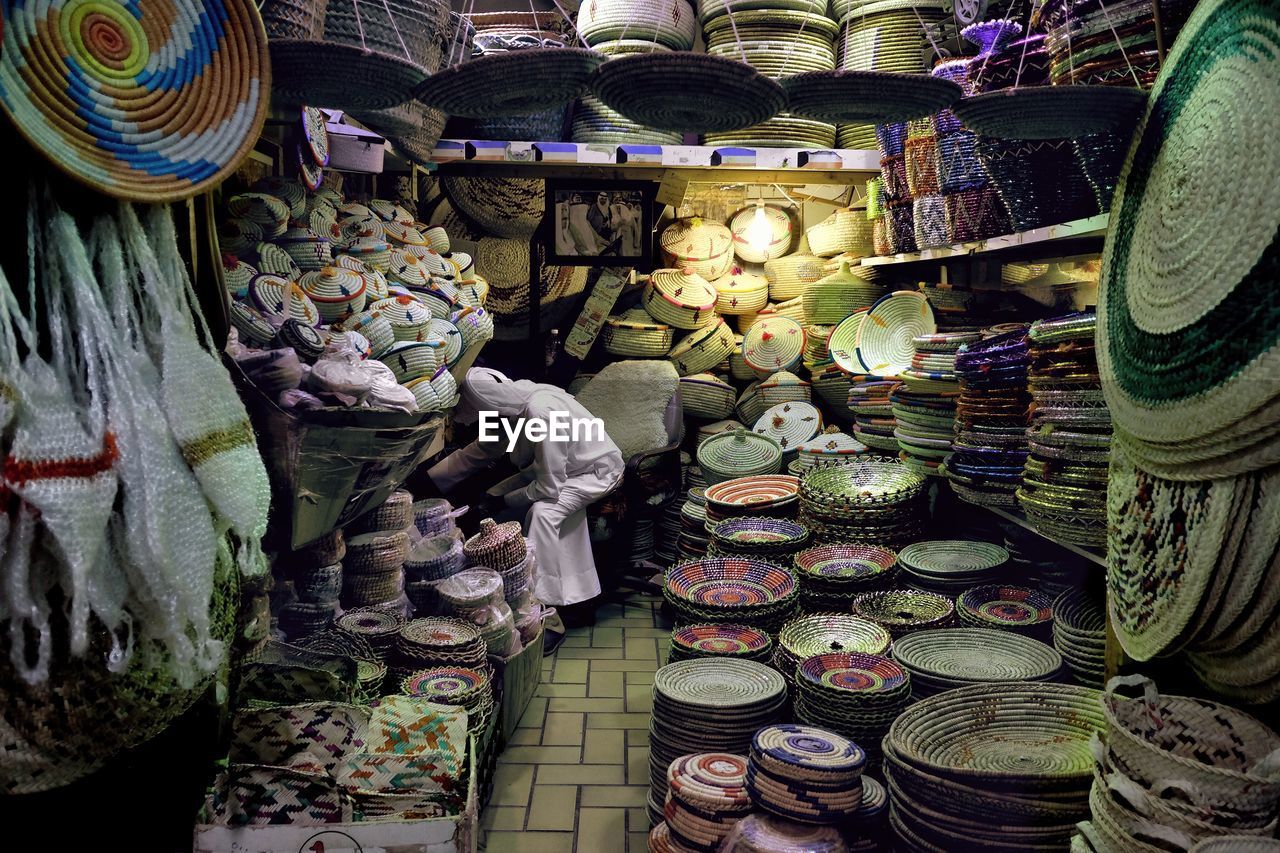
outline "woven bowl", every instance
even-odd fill
[[[951,624],[956,609],[953,600],[940,595],[916,590],[890,590],[879,592],[867,593],[856,598],[853,603],[854,614],[881,624],[896,638],[918,630],[945,627]]]
[[[975,587],[964,592],[957,598],[956,611],[961,621],[973,627],[994,628],[1047,636],[1053,621],[1052,598],[1030,588],[993,584]]]
[[[789,570],[768,562],[742,557],[712,557],[678,564],[670,568],[664,576],[664,595],[672,601],[709,609],[747,610],[777,605],[793,599],[797,592],[796,578]]]
[[[342,563],[347,576],[363,574],[383,574],[398,571],[402,566],[409,549],[409,535],[401,530],[393,533],[370,533],[352,537],[346,540],[347,553]]]
[[[718,279],[726,275],[733,266],[734,237],[728,227],[716,221],[699,218],[686,218],[674,221],[664,229],[659,239],[664,260],[670,267],[695,273],[708,281]]]

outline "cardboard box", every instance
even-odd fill
[[[326,127],[329,139],[330,162],[327,168],[336,170],[378,174],[383,172],[383,164],[386,148],[386,141],[382,136],[367,130],[340,123],[327,123]]]

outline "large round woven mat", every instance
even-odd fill
[[[566,104],[586,91],[588,76],[607,59],[603,54],[583,48],[553,48],[540,50],[519,50],[485,55],[438,72],[430,77],[418,90],[417,97],[425,103],[452,115],[478,119],[545,112]]]
[[[272,84],[266,34],[256,4],[242,0],[214,4],[193,0],[141,0],[128,4],[56,0],[38,4],[5,4],[3,11],[4,46],[0,59],[0,105],[25,139],[71,176],[110,196],[157,203],[189,197],[222,181],[251,149],[264,124]]]
[[[915,351],[914,337],[935,333],[937,328],[933,313],[925,296],[917,291],[898,291],[881,298],[868,312],[867,316],[858,327],[856,349],[859,361],[869,373],[879,376],[897,376],[902,370],[910,368]]]
[[[788,112],[795,115],[833,123],[890,123],[925,117],[948,107],[961,96],[961,88],[951,81],[922,74],[904,74],[874,71],[837,70],[812,72],[784,77],[780,81],[788,95]]]
[[[746,709],[774,703],[785,696],[786,686],[780,674],[763,664],[752,661],[721,658],[696,659],[669,664],[659,669],[654,676],[654,691],[656,695],[679,705],[720,709],[739,708]]]
[[[544,215],[544,185],[542,179],[513,178],[466,177],[449,176],[440,180],[441,188],[455,210],[494,236],[529,241]],[[493,278],[478,269],[486,260],[483,250],[476,259],[478,271],[492,282]],[[521,274],[527,281],[528,269],[528,251],[526,246],[523,255],[527,261]]]
[[[1046,679],[1058,673],[1062,665],[1062,657],[1053,648],[1040,641],[1007,631],[976,628],[955,628],[921,631],[899,638],[894,644],[893,656],[914,675],[921,673],[956,682],[985,682],[1030,681]]]
[[[1185,474],[1195,478],[1218,476],[1268,464],[1280,456],[1276,438],[1280,366],[1280,298],[1273,284],[1280,275],[1280,209],[1274,198],[1275,175],[1280,173],[1280,139],[1275,126],[1280,100],[1280,3],[1210,0],[1197,5],[1167,59],[1153,89],[1112,201],[1112,222],[1104,252],[1098,315],[1098,358],[1107,399],[1117,430],[1153,444],[1171,445],[1212,435],[1233,425],[1268,429],[1253,448],[1227,467],[1207,462]],[[1187,230],[1203,221],[1216,228],[1188,241]],[[1221,159],[1224,151],[1242,151],[1242,158]],[[1143,446],[1133,445],[1134,459],[1143,460]]]
[[[697,133],[736,130],[757,124],[779,113],[785,106],[786,96],[780,85],[746,65],[729,59],[702,54],[672,53],[625,55],[598,67],[590,85],[596,96],[608,106],[642,125],[663,130]]]
[[[394,107],[411,99],[415,90],[427,79],[426,71],[405,57],[363,50],[357,45],[294,39],[273,39],[269,44],[272,70],[272,94],[282,100],[299,104],[322,104],[333,109],[372,110]]]
[[[963,98],[953,106],[954,114],[973,133],[1010,139],[1050,139],[1073,138],[1126,129],[1136,120],[1146,99],[1146,93],[1137,88],[1105,85],[1065,85],[1061,86],[1021,86]]]

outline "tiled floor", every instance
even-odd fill
[[[666,656],[670,632],[658,613],[660,599],[636,595],[624,606],[612,604],[598,610],[596,627],[571,631],[555,657],[544,659],[542,683],[511,742],[499,759],[492,799],[482,815],[482,842],[490,853],[642,853],[647,850],[648,738],[653,674]]]

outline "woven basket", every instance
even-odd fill
[[[745,208],[732,216],[728,225],[733,237],[735,254],[742,262],[755,264],[786,255],[792,250],[795,239],[791,218],[785,210],[772,206],[758,205]]]
[[[579,10],[577,25],[581,35],[592,48],[609,41],[624,38],[641,42],[656,43],[677,51],[690,51],[694,45],[697,18],[691,6],[684,0],[596,0],[598,2],[586,4]]]
[[[478,533],[467,540],[464,546],[464,552],[470,565],[475,566],[484,566],[500,572],[511,568],[521,563],[527,554],[526,544],[518,522],[510,522],[499,524],[492,519],[485,519],[480,522],[480,529]]]
[[[442,0],[380,0],[376,4],[359,0],[328,0],[324,22],[325,40],[346,44],[359,44],[371,51],[392,56],[403,56],[426,72],[433,72],[440,67],[444,42],[451,30],[448,4]]]
[[[470,177],[449,176],[441,179],[441,187],[455,210],[493,236],[529,240],[544,216],[544,183],[541,179]],[[523,274],[527,281],[527,263]],[[483,252],[477,260],[483,260]]]
[[[807,287],[824,276],[822,259],[816,255],[806,254],[794,254],[783,258],[766,261],[763,269],[768,282],[770,299],[774,301],[784,301],[800,297]]]
[[[644,358],[657,358],[666,356],[671,347],[674,332],[670,326],[656,322],[643,308],[635,307],[619,315],[608,318],[602,331],[603,344],[606,351],[615,355]]]
[[[841,208],[832,213],[828,218],[806,230],[809,247],[813,254],[822,257],[830,257],[848,252],[858,256],[867,256],[872,252],[871,233],[871,221],[866,218],[864,211],[847,208]]]
[[[748,365],[762,378],[782,370],[788,370],[798,364],[805,347],[806,334],[801,324],[787,316],[764,317],[756,322],[744,337],[743,346],[743,356]]]
[[[1014,229],[1018,231],[1030,230],[1044,225],[1085,217],[1097,212],[1095,196],[1081,169],[1070,140],[1045,140],[1028,142],[979,137],[977,141],[978,156],[1009,213]]]
[[[670,358],[681,376],[706,372],[720,365],[730,354],[735,346],[736,337],[722,318],[716,318],[715,322],[708,326],[690,333],[677,344],[670,352]]]
[[[771,438],[740,428],[731,432],[725,432],[704,440],[697,450],[697,460],[709,486],[739,477],[778,473],[781,468],[783,449]]]
[[[718,318],[713,310],[716,302],[716,292],[704,278],[692,270],[660,269],[652,273],[645,287],[642,302],[644,309],[657,320],[674,327],[685,329],[698,329],[717,322]]]
[[[884,288],[872,284],[854,273],[848,262],[842,262],[837,272],[814,283],[803,294],[803,313],[808,323],[835,326],[855,312],[868,309],[884,294]]]
[[[676,220],[663,231],[659,240],[665,263],[669,266],[695,273],[707,281],[722,278],[733,266],[734,237],[729,228],[721,223],[697,217]]]
[[[743,272],[739,267],[733,267],[729,273],[710,282],[718,293],[716,311],[722,315],[737,316],[759,311],[767,305],[769,295],[768,280],[763,276]]]
[[[686,416],[696,417],[716,421],[728,418],[733,413],[736,396],[736,392],[733,386],[719,380],[710,373],[699,373],[681,378],[679,386],[681,405]]]
[[[267,36],[271,40],[284,39],[319,40],[324,33],[325,13],[325,4],[311,0],[266,0],[261,4],[260,10]]]

